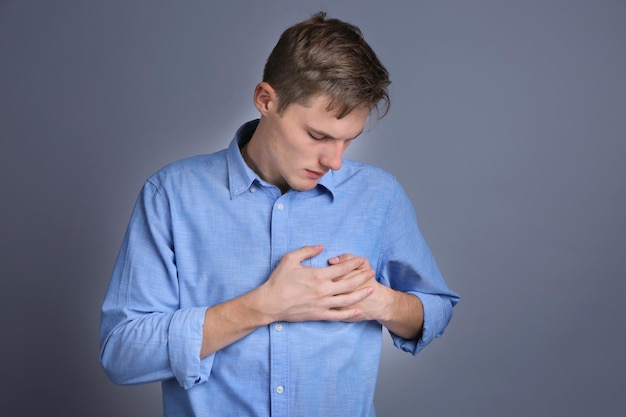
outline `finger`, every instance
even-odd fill
[[[375,288],[368,286],[349,293],[341,294],[330,298],[327,306],[331,309],[345,309],[358,303],[366,298],[372,294]]]
[[[338,264],[360,258],[364,259],[364,261],[361,266],[362,269],[371,268],[369,261],[367,258],[357,256],[352,254],[347,253],[329,259],[328,261],[329,265],[338,265]]]
[[[375,271],[369,269],[367,270],[359,270],[353,273],[352,272],[348,274],[343,278],[334,280],[332,289],[331,287],[331,292],[334,296],[342,294],[349,293],[353,292],[363,286],[375,276]]]
[[[338,264],[352,259],[357,258],[357,256],[352,254],[347,253],[328,259],[328,263],[332,265]]]
[[[350,271],[343,275],[338,277],[332,278],[332,281],[335,282],[342,280],[346,280],[351,278],[358,274],[369,271],[373,271],[369,266],[364,263],[359,267]]]
[[[361,310],[357,308],[351,308],[347,309],[330,309],[325,313],[325,317],[321,318],[323,320],[338,322],[352,322],[359,321],[358,318],[361,314]]]
[[[304,246],[300,248],[293,251],[289,252],[282,257],[288,261],[296,262],[299,264],[305,260],[311,258],[320,254],[324,249],[323,245]]]
[[[321,268],[319,268],[319,272],[323,278],[333,280],[342,277],[352,271],[360,268],[364,264],[365,258],[355,256],[347,261]]]

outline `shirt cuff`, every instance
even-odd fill
[[[214,355],[211,355],[201,360],[200,355],[203,334],[202,329],[205,317],[206,307],[197,307],[193,308],[182,309],[175,312],[169,327],[169,357],[172,370],[175,377],[183,389],[188,389],[207,380],[211,372]]]
[[[410,291],[408,293],[415,295],[421,300],[424,312],[424,319],[422,332],[420,339],[406,339],[390,333],[394,344],[397,348],[415,355],[436,338],[442,336],[444,331],[450,320],[452,315],[452,304],[450,299],[446,296],[422,293]]]

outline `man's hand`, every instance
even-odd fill
[[[276,321],[298,322],[313,320],[342,321],[353,321],[364,320],[365,313],[369,317],[370,304],[364,301],[373,294],[374,286],[381,287],[373,278],[375,274],[366,259],[350,255],[334,260],[330,266],[317,268],[303,266],[302,262],[321,253],[323,249],[322,245],[304,247],[285,254],[266,282],[259,287],[243,295],[208,308],[205,313],[203,328],[203,336],[200,358],[205,357],[244,337],[258,328]]]
[[[356,309],[360,313],[344,321],[354,321],[375,320],[395,334],[408,339],[413,339],[420,336],[423,324],[423,306],[420,299],[413,295],[398,291],[381,284],[373,277],[362,285],[372,289],[371,295],[350,306],[344,308],[350,310]],[[331,266],[345,263],[355,259],[355,255],[345,254],[340,256],[332,258],[328,261]],[[358,269],[362,270],[371,270],[370,263],[366,260]]]
[[[361,306],[368,306],[363,302],[373,293],[373,287],[367,283],[378,284],[373,280],[374,272],[365,258],[352,256],[339,259],[330,266],[317,268],[303,266],[302,262],[321,253],[324,246],[307,246],[285,254],[266,282],[256,290],[262,311],[271,316],[272,321],[281,321],[296,322],[312,320],[349,321],[362,316]]]
[[[361,313],[345,321],[361,321],[370,320],[385,321],[389,315],[390,306],[394,300],[393,290],[379,283],[373,275],[370,279],[362,285],[365,287],[372,287],[372,294],[368,297],[361,300],[357,303],[346,308],[350,309],[357,309]],[[345,254],[328,259],[329,265],[338,265],[358,258],[351,254]],[[371,266],[366,258],[358,270],[371,270]]]

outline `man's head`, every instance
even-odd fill
[[[264,70],[263,81],[268,83],[275,91],[279,101],[278,113],[283,113],[288,106],[294,103],[305,105],[312,99],[322,95],[330,97],[328,110],[334,112],[339,119],[359,107],[379,110],[379,115],[384,116],[389,108],[389,97],[387,89],[390,83],[388,73],[371,48],[364,40],[360,30],[355,26],[337,19],[327,19],[325,13],[321,12],[312,17],[285,30],[269,57]],[[383,107],[378,106],[382,101]]]
[[[320,13],[305,21],[295,25],[285,31],[268,59],[264,74],[264,80],[257,85],[254,94],[254,103],[261,115],[258,126],[243,152],[246,163],[266,181],[277,186],[284,192],[290,189],[301,191],[313,189],[329,170],[339,170],[342,165],[343,153],[354,139],[360,135],[372,110],[377,108],[381,117],[387,112],[389,103],[387,88],[390,83],[387,72],[362,36],[360,30],[354,26],[335,19],[326,19],[324,14]],[[378,108],[382,101],[385,108]]]

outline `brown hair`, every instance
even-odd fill
[[[285,30],[268,58],[263,75],[263,81],[269,83],[276,92],[278,99],[278,113],[282,113],[291,103],[306,105],[308,100],[319,94],[326,94],[330,96],[328,111],[337,110],[337,118],[343,117],[358,107],[376,108],[381,118],[388,112],[390,102],[387,88],[390,83],[388,72],[369,45],[365,41],[359,28],[353,25],[337,19],[326,19],[326,12],[319,12],[308,19]],[[378,104],[382,101],[384,105],[381,112]]]

